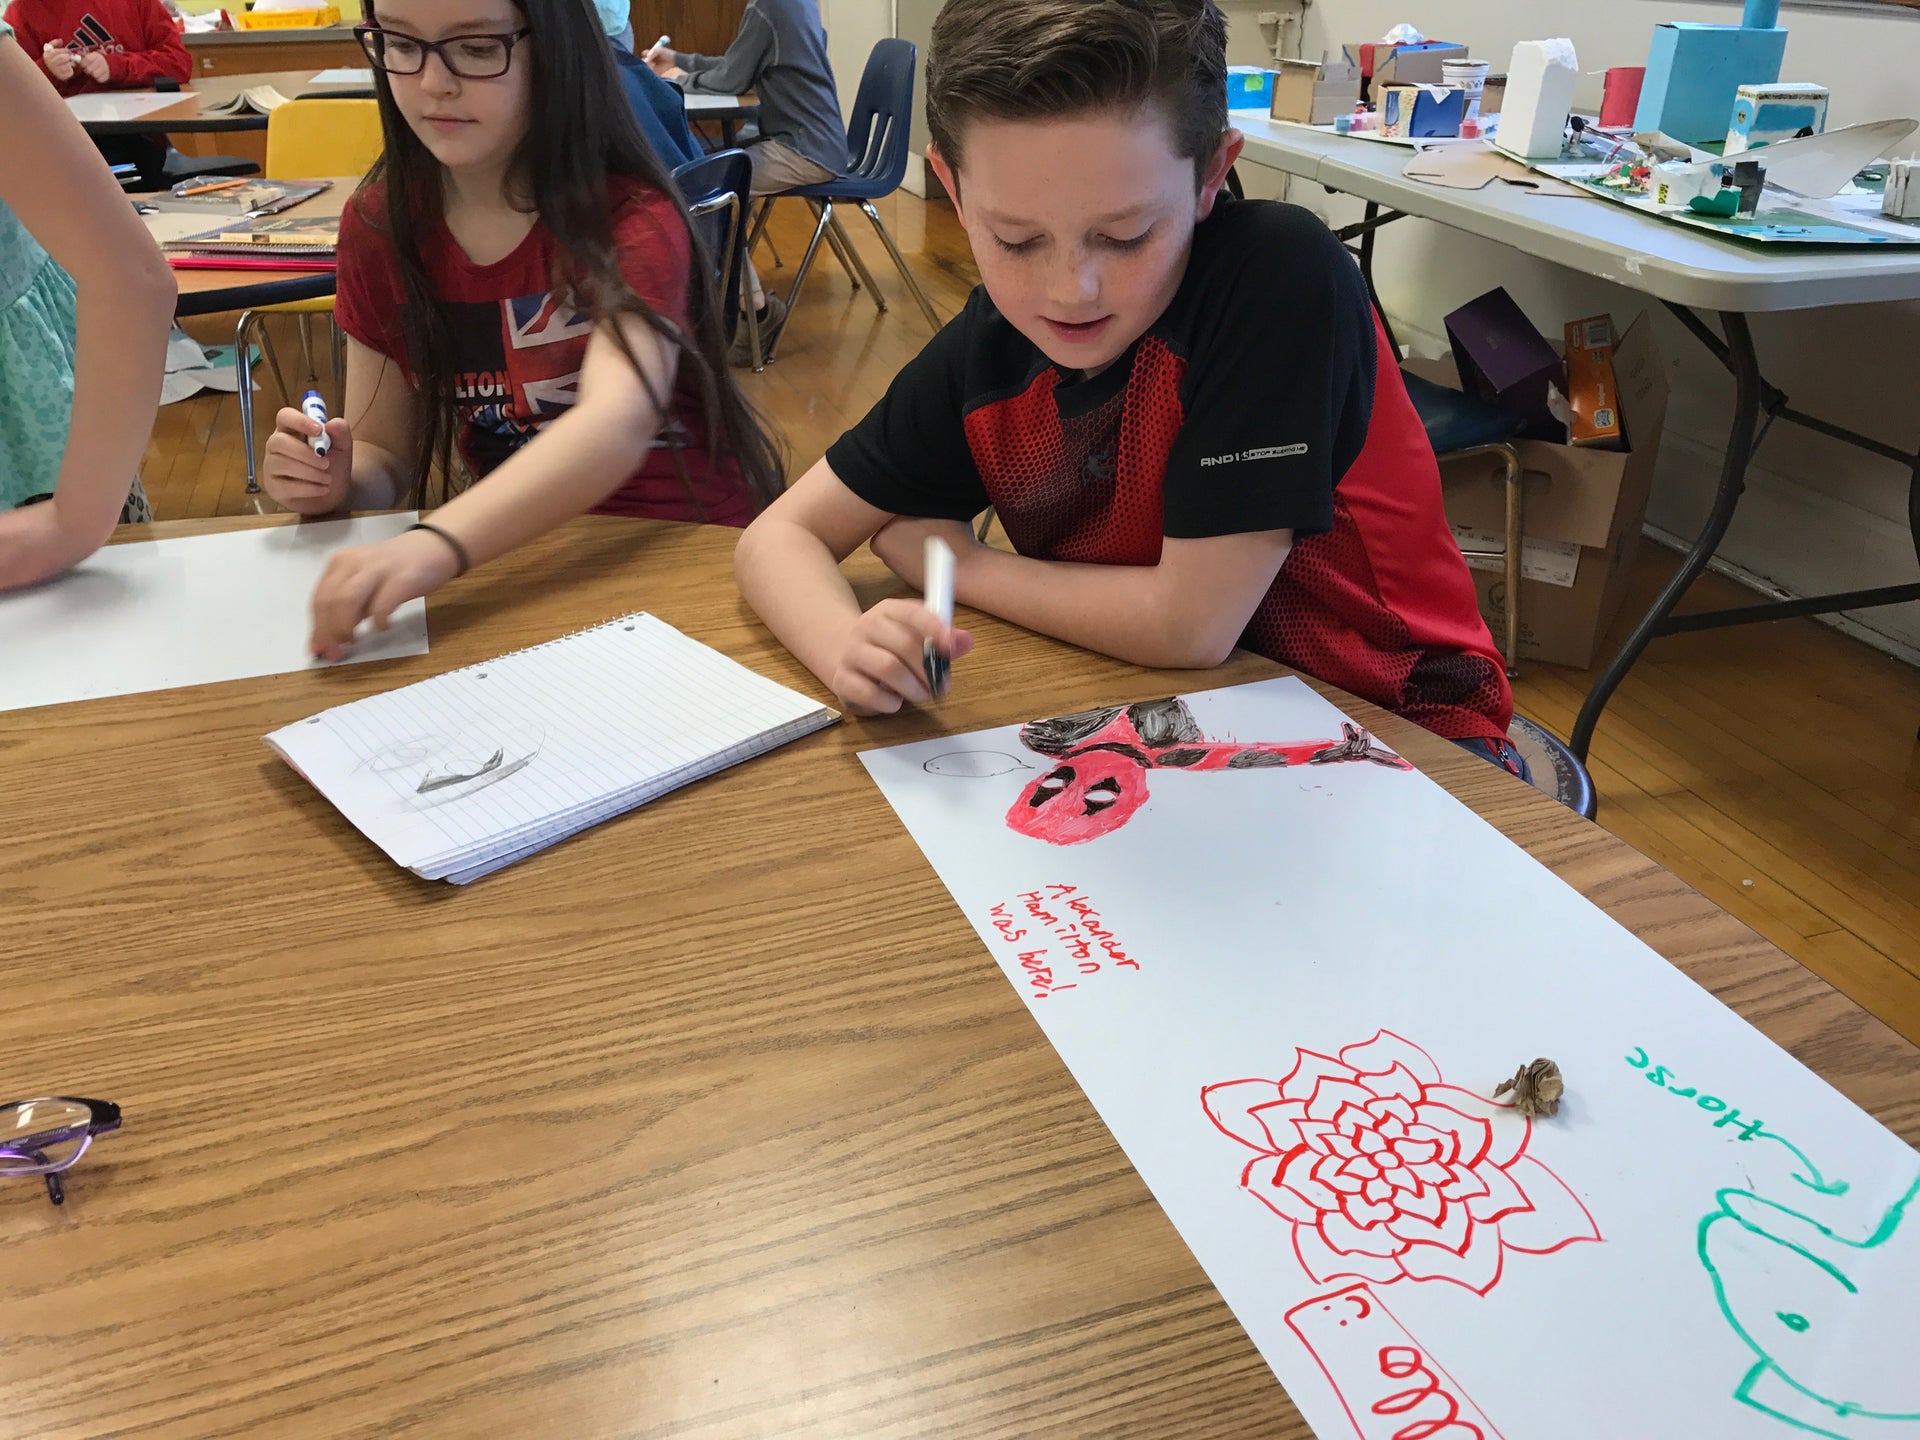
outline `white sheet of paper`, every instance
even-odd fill
[[[190,97],[181,93],[160,93],[140,91],[123,92],[98,92],[68,97],[66,102],[76,119],[82,123],[133,120],[155,110],[177,105]]]
[[[740,97],[736,95],[719,95],[689,94],[684,97],[688,116],[697,117],[704,112],[737,108],[740,103]]]
[[[109,546],[57,579],[22,591],[0,593],[0,711],[283,673],[323,666],[307,655],[311,592],[331,554],[350,545],[372,543],[404,532],[418,517],[411,513],[235,531],[223,534]],[[425,603],[416,599],[399,608],[388,632],[363,636],[344,664],[422,654],[428,650]]]
[[[334,68],[321,71],[313,75],[308,83],[315,86],[334,85],[372,86],[373,81],[371,68]]]
[[[1255,743],[1339,739],[1342,716],[1290,678],[1186,697],[1197,737],[1149,746],[1119,728],[1038,754],[1017,726],[863,753],[862,761],[1321,1440],[1421,1435],[1450,1440],[1619,1440],[1624,1437],[1920,1436],[1920,1156],[1426,778],[1365,760],[1249,769],[1228,763]],[[1491,1095],[1497,1082],[1540,1055],[1559,1062],[1568,1089],[1559,1115],[1530,1122]],[[1106,833],[1065,845],[1018,832],[1009,824]]]

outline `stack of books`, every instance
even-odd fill
[[[152,197],[161,209],[178,211],[202,201],[209,212],[210,228],[164,241],[161,247],[175,268],[255,268],[279,270],[330,270],[335,268],[339,221],[336,215],[297,216],[275,213],[327,189],[327,182],[245,182],[233,187],[195,194],[175,192]]]

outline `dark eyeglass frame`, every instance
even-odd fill
[[[37,1174],[44,1178],[50,1200],[56,1206],[64,1203],[64,1187],[60,1173],[73,1167],[86,1152],[95,1137],[118,1130],[122,1122],[120,1107],[111,1102],[68,1096],[53,1096],[1,1103],[0,1110],[45,1103],[58,1103],[83,1107],[89,1111],[89,1119],[85,1125],[69,1125],[0,1143],[0,1157],[26,1161],[30,1168],[0,1178],[20,1178]],[[41,1148],[77,1141],[78,1145],[73,1154],[62,1161],[48,1161]]]
[[[500,78],[511,68],[516,43],[533,33],[525,27],[511,33],[484,33],[464,34],[437,41],[431,41],[389,30],[374,24],[362,24],[354,27],[354,33],[362,51],[373,67],[386,74],[408,76],[420,74],[424,69],[429,55],[437,55],[450,74],[460,79],[481,80]],[[449,47],[480,40],[501,42],[503,59],[499,69],[485,73],[475,73],[456,64]],[[422,52],[419,65],[411,69],[399,68],[386,63],[384,36],[391,36],[406,43],[419,46]]]

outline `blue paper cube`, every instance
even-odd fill
[[[1676,22],[1656,26],[1634,127],[1636,132],[1661,131],[1677,140],[1693,144],[1724,142],[1739,86],[1778,81],[1787,39],[1786,30]]]

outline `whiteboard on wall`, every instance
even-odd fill
[[[1429,780],[1394,758],[1299,680],[1279,679],[1040,727],[1010,727],[863,753],[868,770],[1317,1435],[1371,1440],[1619,1440],[1623,1437],[1920,1436],[1920,1156]],[[1526,1118],[1493,1090],[1536,1056],[1557,1061],[1567,1086],[1558,1115]]]

